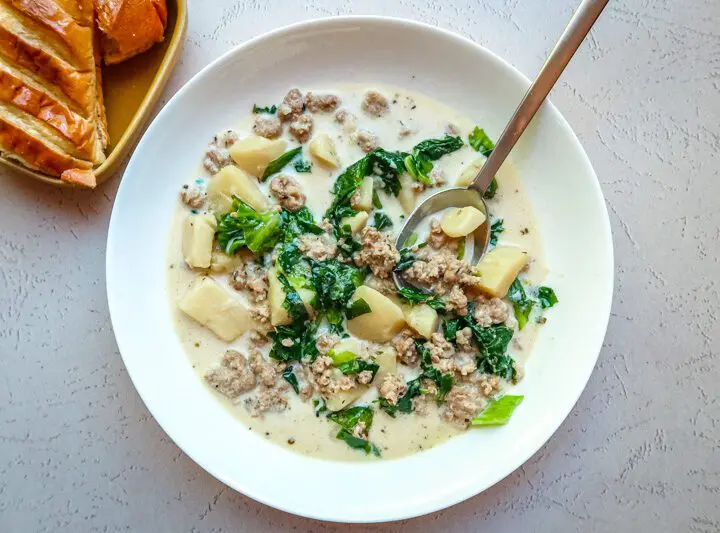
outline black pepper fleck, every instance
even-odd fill
[[[296,443],[295,439],[291,437],[287,441],[289,445],[292,445]]]
[[[524,228],[522,228],[520,232],[522,236],[523,235],[527,235],[529,233],[529,229],[526,227]]]
[[[413,110],[417,108],[416,107],[418,106],[414,105],[409,109]]]
[[[270,436],[270,432],[265,432],[265,436]]]
[[[195,342],[194,345],[197,348],[201,347],[200,346],[200,342]]]

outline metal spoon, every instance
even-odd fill
[[[490,227],[489,212],[484,198],[484,194],[497,172],[543,102],[570,60],[597,19],[609,0],[583,0],[534,81],[526,93],[500,137],[494,149],[471,184],[466,188],[462,187],[450,188],[438,192],[428,197],[411,213],[396,240],[396,248],[401,249],[421,221],[434,213],[450,207],[474,206],[486,214],[486,220],[474,233],[474,244],[470,264],[476,264],[486,252],[490,237]],[[394,271],[394,281],[399,288],[408,285],[406,281]]]

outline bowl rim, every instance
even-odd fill
[[[163,430],[186,455],[209,474],[227,486],[254,500],[279,510],[300,516],[329,522],[352,523],[376,523],[391,522],[423,516],[455,505],[481,493],[500,482],[518,469],[543,447],[567,418],[582,394],[597,363],[602,346],[602,338],[597,352],[585,375],[577,383],[582,385],[577,395],[556,419],[556,423],[548,424],[543,432],[543,438],[538,440],[532,451],[513,461],[514,466],[505,473],[488,480],[484,487],[475,487],[445,495],[420,510],[395,512],[390,516],[379,516],[366,519],[353,519],[334,512],[319,513],[307,512],[297,506],[275,501],[254,491],[253,487],[229,479],[224,473],[200,460],[177,443],[172,434],[158,418],[137,387],[133,372],[124,361],[131,380],[144,404]],[[368,15],[349,15],[316,18],[286,25],[258,35],[235,46],[212,61],[190,78],[173,96],[156,117],[160,117],[175,99],[180,97],[203,78],[204,73],[221,65],[237,55],[270,39],[303,30],[310,30],[328,25],[339,25],[357,22],[399,25],[413,28],[422,31],[436,33],[476,49],[507,70],[523,88],[529,87],[531,81],[515,67],[484,46],[462,35],[427,23],[399,17]],[[614,252],[610,222],[606,204],[597,176],[589,158],[572,128],[549,99],[543,104],[569,135],[572,144],[588,171],[594,179],[590,181],[596,198],[600,203],[601,220],[598,220],[606,239],[604,246],[608,250],[605,268],[609,275],[605,281],[604,293],[607,297],[607,306],[602,311],[603,320],[601,329],[603,340],[607,332],[614,290]],[[111,284],[112,258],[110,251],[117,224],[114,208],[109,223],[106,259],[106,286],[112,326],[115,332],[115,323],[112,310],[115,306]],[[119,196],[126,182],[121,181],[118,191]],[[121,342],[116,336],[122,358]]]

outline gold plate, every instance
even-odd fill
[[[109,141],[106,151],[107,159],[95,171],[98,185],[107,180],[116,172],[137,141],[180,55],[187,28],[187,7],[186,0],[168,0],[167,5],[167,20],[166,39],[146,52],[117,65],[103,67],[103,88],[108,125]],[[0,158],[0,163],[15,169],[24,174],[56,186],[67,187],[74,186],[56,178],[28,168],[16,162]]]

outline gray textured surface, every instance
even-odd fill
[[[613,0],[589,40],[569,68],[552,98],[581,138],[600,178],[610,211],[616,248],[617,284],[608,335],[597,368],[576,408],[554,437],[525,466],[488,492],[443,512],[393,526],[393,530],[526,532],[531,531],[720,531],[720,418],[719,387],[720,169],[720,4],[715,0]],[[191,462],[160,430],[138,398],[121,363],[109,323],[104,286],[104,246],[116,179],[94,193],[56,190],[0,171],[0,432],[0,532],[69,531],[380,531],[383,526],[345,527],[292,517],[254,502],[220,484]],[[190,0],[190,29],[184,55],[165,94],[165,99],[207,62],[246,38],[297,20],[344,13],[399,15],[429,22],[473,37],[532,76],[570,15],[575,0],[391,1]]]

